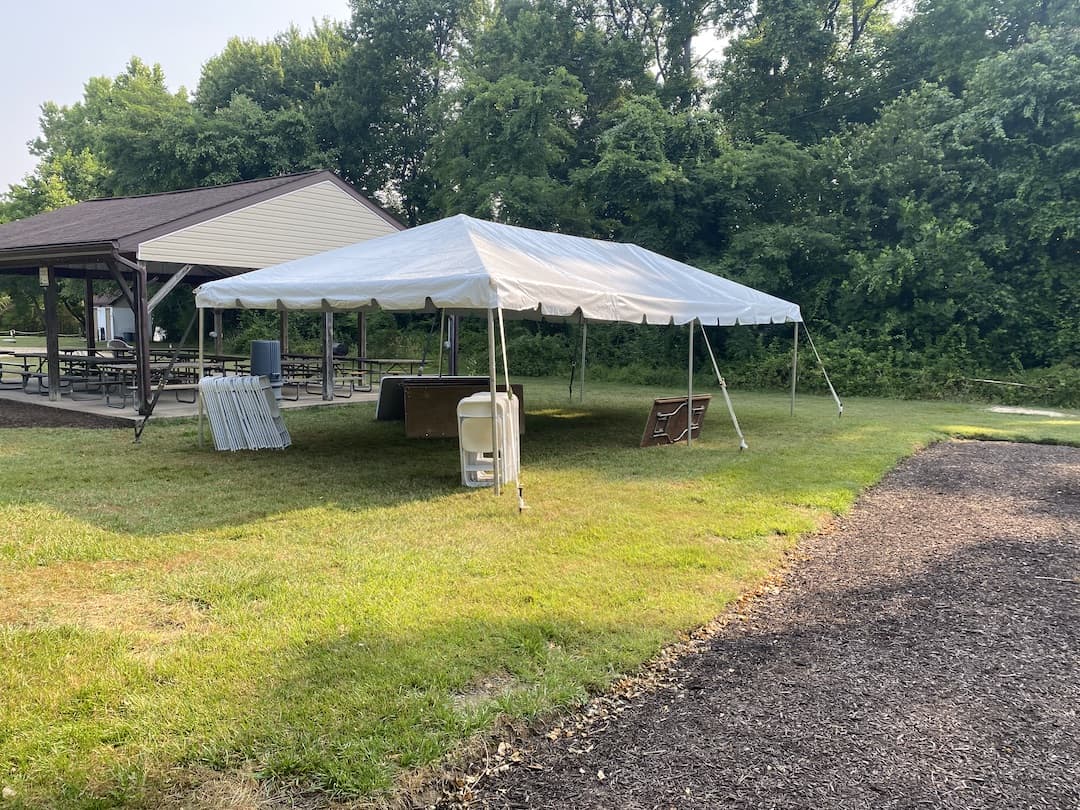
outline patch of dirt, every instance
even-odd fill
[[[471,711],[491,700],[511,693],[517,687],[517,680],[508,673],[502,672],[497,672],[472,684],[463,691],[452,694],[451,698],[454,708],[459,711]]]
[[[904,463],[861,499],[853,512],[828,531],[805,541],[781,588],[769,583],[756,598],[735,606],[699,639],[584,708],[535,732],[518,732],[466,771],[445,778],[441,808],[701,808],[1080,807],[1080,448],[962,441],[937,445]]]
[[[118,631],[130,633],[148,643],[171,639],[183,634],[207,631],[212,625],[212,619],[191,602],[181,601],[166,602],[151,594],[137,590],[110,591],[102,588],[95,578],[122,573],[132,567],[125,563],[88,563],[70,562],[62,566],[40,566],[32,577],[0,578],[0,591],[5,595],[0,604],[0,625],[37,629],[61,626],[73,626],[93,630]]]
[[[0,429],[9,428],[71,428],[94,429],[131,429],[131,423],[123,419],[46,406],[0,399]]]

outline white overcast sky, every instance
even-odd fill
[[[84,84],[91,76],[116,76],[133,55],[162,66],[170,90],[185,86],[190,92],[196,87],[203,62],[221,51],[231,36],[267,40],[293,23],[310,32],[314,18],[348,19],[350,12],[348,0],[182,0],[178,2],[119,0],[10,0],[4,3],[0,28],[0,193],[19,180],[36,165],[25,144],[39,134],[38,120],[41,104],[47,100],[69,105],[81,99]]]

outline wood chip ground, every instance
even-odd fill
[[[861,498],[854,511],[829,532],[806,540],[784,583],[729,613],[708,640],[638,682],[647,684],[599,698],[581,713],[507,742],[451,781],[441,807],[541,808],[1080,808],[1080,448],[1003,443],[940,443],[907,461]]]

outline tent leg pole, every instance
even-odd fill
[[[526,507],[523,495],[523,488],[520,476],[520,430],[514,428],[520,426],[518,419],[518,403],[514,394],[509,375],[507,346],[502,308],[498,308],[498,324],[503,364],[504,382],[506,389],[509,412],[509,419],[512,435],[507,437],[507,443],[512,449],[514,461],[514,483],[517,493],[519,515]]]
[[[795,322],[794,327],[793,350],[793,354],[791,378],[791,392],[790,415],[794,417],[797,380],[798,347],[799,339],[799,322]]]
[[[492,452],[494,489],[496,497],[501,495],[501,478],[499,444],[499,430],[497,404],[496,356],[494,310],[488,309],[488,316],[489,380],[491,400],[492,440],[493,448]]]
[[[442,377],[444,344],[445,324],[445,311],[440,309],[439,316],[440,333],[439,338],[438,365],[437,377]]]
[[[688,383],[687,406],[687,429],[686,443],[688,448],[692,445],[693,391],[693,363],[694,341],[694,331],[695,323],[692,319],[689,325],[688,360]]]
[[[198,310],[198,328],[199,332],[198,343],[198,374],[201,382],[204,372],[204,353],[205,331],[205,311],[201,306]],[[202,448],[204,438],[203,427],[204,403],[201,390],[199,390],[197,395],[198,405],[197,409],[198,413],[198,446]]]
[[[587,322],[582,319],[582,338],[581,355],[580,374],[579,397],[579,402],[583,403],[584,399],[585,383],[586,361],[587,333]]]

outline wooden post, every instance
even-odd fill
[[[323,312],[322,355],[322,400],[327,401],[332,401],[334,397],[333,387],[334,383],[333,332],[333,312]]]
[[[49,396],[50,401],[58,401],[60,397],[59,335],[58,290],[54,267],[41,267],[39,272],[44,275],[38,279],[45,281],[45,310],[47,373]]]
[[[289,349],[289,312],[286,310],[279,310],[279,331],[280,351],[282,355],[287,354]]]
[[[366,317],[366,313],[361,311],[357,313],[357,359],[367,359],[367,345],[368,339]]]
[[[85,277],[85,313],[84,317],[86,334],[86,344],[88,356],[96,354],[96,323],[94,311],[94,287],[92,278],[88,271]]]
[[[135,272],[137,302],[136,317],[136,348],[138,380],[137,384],[140,401],[139,406],[139,415],[148,415],[151,411],[151,376],[150,369],[151,355],[150,351],[151,331],[148,302],[148,283],[146,267],[141,262]]]
[[[215,342],[215,354],[219,356],[223,354],[223,314],[221,309],[214,309],[213,315]]]

